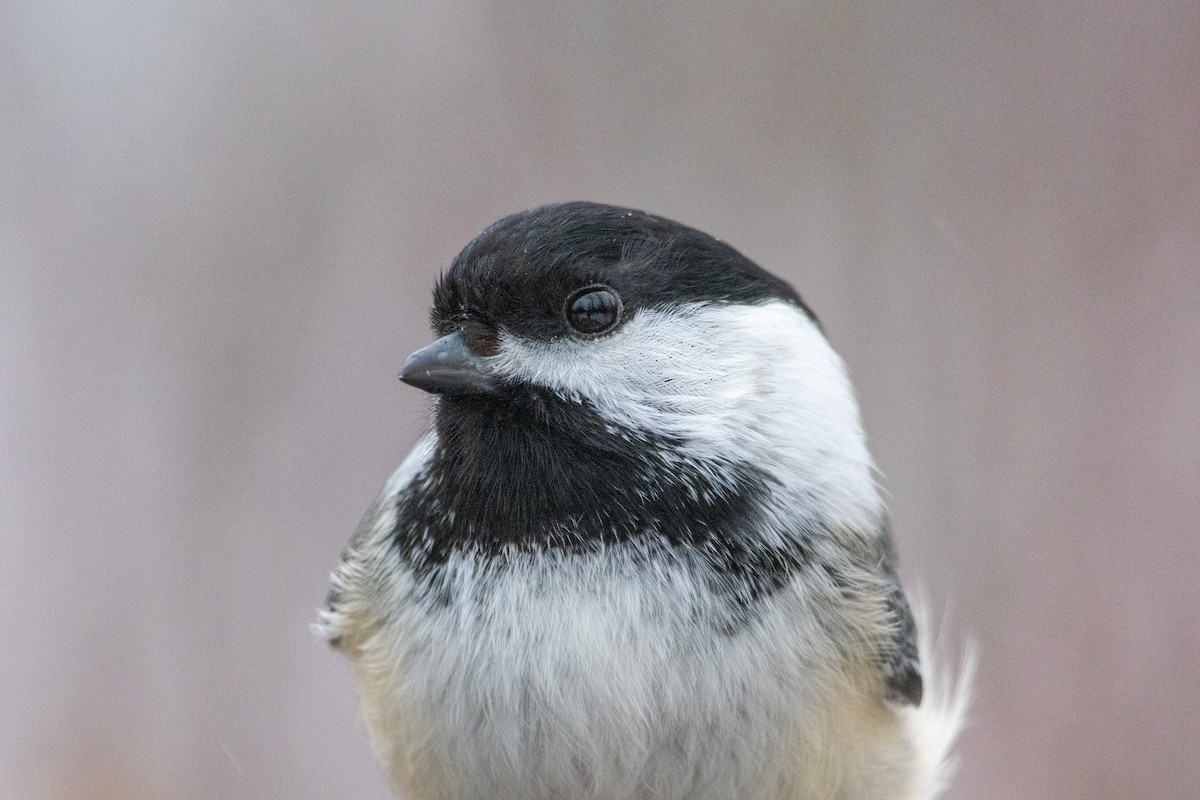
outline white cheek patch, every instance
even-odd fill
[[[881,510],[854,396],[841,361],[811,319],[789,302],[772,301],[760,304],[693,304],[670,310],[640,310],[615,333],[592,341],[569,337],[541,343],[502,333],[500,352],[492,361],[497,374],[547,387],[569,401],[586,402],[617,426],[681,440],[680,456],[703,463],[749,462],[774,474],[782,484],[809,498],[819,497],[824,510],[849,523]]]
[[[498,373],[547,387],[569,400],[586,400],[608,418],[627,427],[671,435],[686,434],[692,415],[705,415],[714,402],[733,403],[744,388],[722,377],[720,360],[730,360],[730,354],[721,354],[723,327],[714,316],[715,308],[688,307],[674,312],[642,310],[615,333],[595,340],[564,338],[548,342],[535,342],[508,335],[502,336],[500,353],[494,362]],[[687,439],[698,438],[699,430]]]

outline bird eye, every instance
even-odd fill
[[[619,296],[610,288],[599,286],[591,286],[577,291],[568,298],[565,309],[566,318],[571,327],[581,334],[594,335],[606,332],[614,327],[619,321],[623,307]]]

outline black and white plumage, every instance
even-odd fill
[[[352,660],[376,755],[407,800],[834,800],[900,800],[935,796],[961,716],[964,692],[924,694],[913,615],[895,573],[891,537],[849,381],[812,314],[791,287],[708,235],[647,213],[588,203],[568,203],[517,214],[495,223],[465,248],[436,288],[432,319],[439,340],[411,357],[401,378],[438,396],[434,425],[388,482],[344,552],[319,629]]]

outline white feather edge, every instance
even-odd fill
[[[914,787],[910,800],[932,800],[942,794],[957,769],[958,761],[955,748],[965,727],[972,700],[972,690],[977,660],[977,649],[970,639],[958,649],[944,641],[943,634],[950,627],[944,614],[940,625],[933,625],[929,613],[929,602],[920,589],[910,595],[910,603],[918,630],[918,647],[924,680],[924,694],[921,705],[903,710],[915,753]]]

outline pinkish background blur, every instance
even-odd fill
[[[871,442],[890,491],[905,570],[950,617],[952,639],[975,636],[981,655],[977,703],[951,799],[1195,797],[1200,775],[1200,6],[1193,0],[963,4],[900,2],[343,3],[14,0],[0,14],[0,793],[2,800],[387,799],[358,720],[347,668],[308,632],[329,571],[373,494],[422,428],[426,399],[394,380],[403,356],[429,339],[424,313],[434,277],[472,235],[499,215],[553,200],[584,198],[641,206],[708,230],[794,282],[818,312],[857,380]]]

